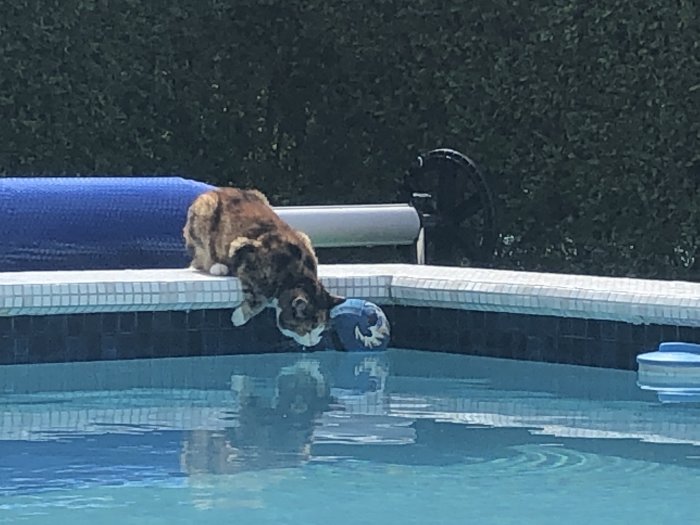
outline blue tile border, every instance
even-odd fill
[[[210,310],[104,313],[82,314],[59,314],[51,316],[19,316],[5,319],[0,334],[0,365],[169,357],[301,351],[300,347],[278,332],[272,310],[264,312],[244,327],[236,328],[230,322],[231,309]]]
[[[236,328],[230,322],[231,309],[208,309],[208,310],[74,314],[61,314],[50,316],[20,316],[0,319],[0,365],[64,362],[288,352],[299,352],[301,348],[277,331],[273,310],[267,310],[242,327]],[[656,348],[660,342],[678,340],[700,343],[700,328],[665,325],[638,325],[622,322],[507,313],[389,305],[384,307],[392,325],[392,347],[482,356],[636,370],[636,355]]]
[[[607,321],[521,314],[393,306],[385,308],[392,323],[392,346],[442,352],[621,369],[636,370],[636,355],[655,349],[660,342],[679,340],[700,343],[700,328],[656,324],[638,325],[617,321]]]

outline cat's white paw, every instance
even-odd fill
[[[246,314],[247,309],[244,304],[235,309],[234,310],[231,317],[231,320],[234,326],[238,327],[244,325],[250,318],[250,316]]]
[[[209,271],[210,274],[214,276],[224,276],[228,274],[228,267],[225,265],[221,263],[216,263],[211,266],[211,267]]]

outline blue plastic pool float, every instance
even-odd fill
[[[641,389],[656,391],[659,401],[665,403],[700,402],[700,344],[681,342],[665,342],[660,344],[657,351],[637,355],[638,371],[638,384]]]

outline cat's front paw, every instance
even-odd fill
[[[234,326],[239,327],[245,324],[251,318],[249,310],[245,304],[235,308],[232,314],[231,319]]]
[[[210,268],[209,273],[214,276],[226,276],[228,273],[228,267],[225,265],[221,263],[214,263]]]

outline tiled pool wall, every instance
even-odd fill
[[[636,369],[635,356],[673,339],[700,343],[700,284],[671,282],[406,265],[333,265],[321,267],[321,277],[331,291],[349,297],[362,297],[382,305],[392,323],[392,347],[624,369]],[[303,350],[277,331],[272,310],[266,311],[241,328],[234,327],[230,320],[231,310],[240,300],[240,285],[236,279],[211,277],[187,270],[150,270],[146,271],[13,273],[0,275],[0,364],[16,364],[298,351]]]
[[[677,341],[700,342],[700,328],[658,324],[636,325],[626,322],[552,316],[412,307],[390,307],[389,314],[393,322],[394,331],[393,344],[399,347],[418,347],[423,350],[463,353],[473,355],[624,369],[636,369],[636,355],[655,349],[664,341]]]

